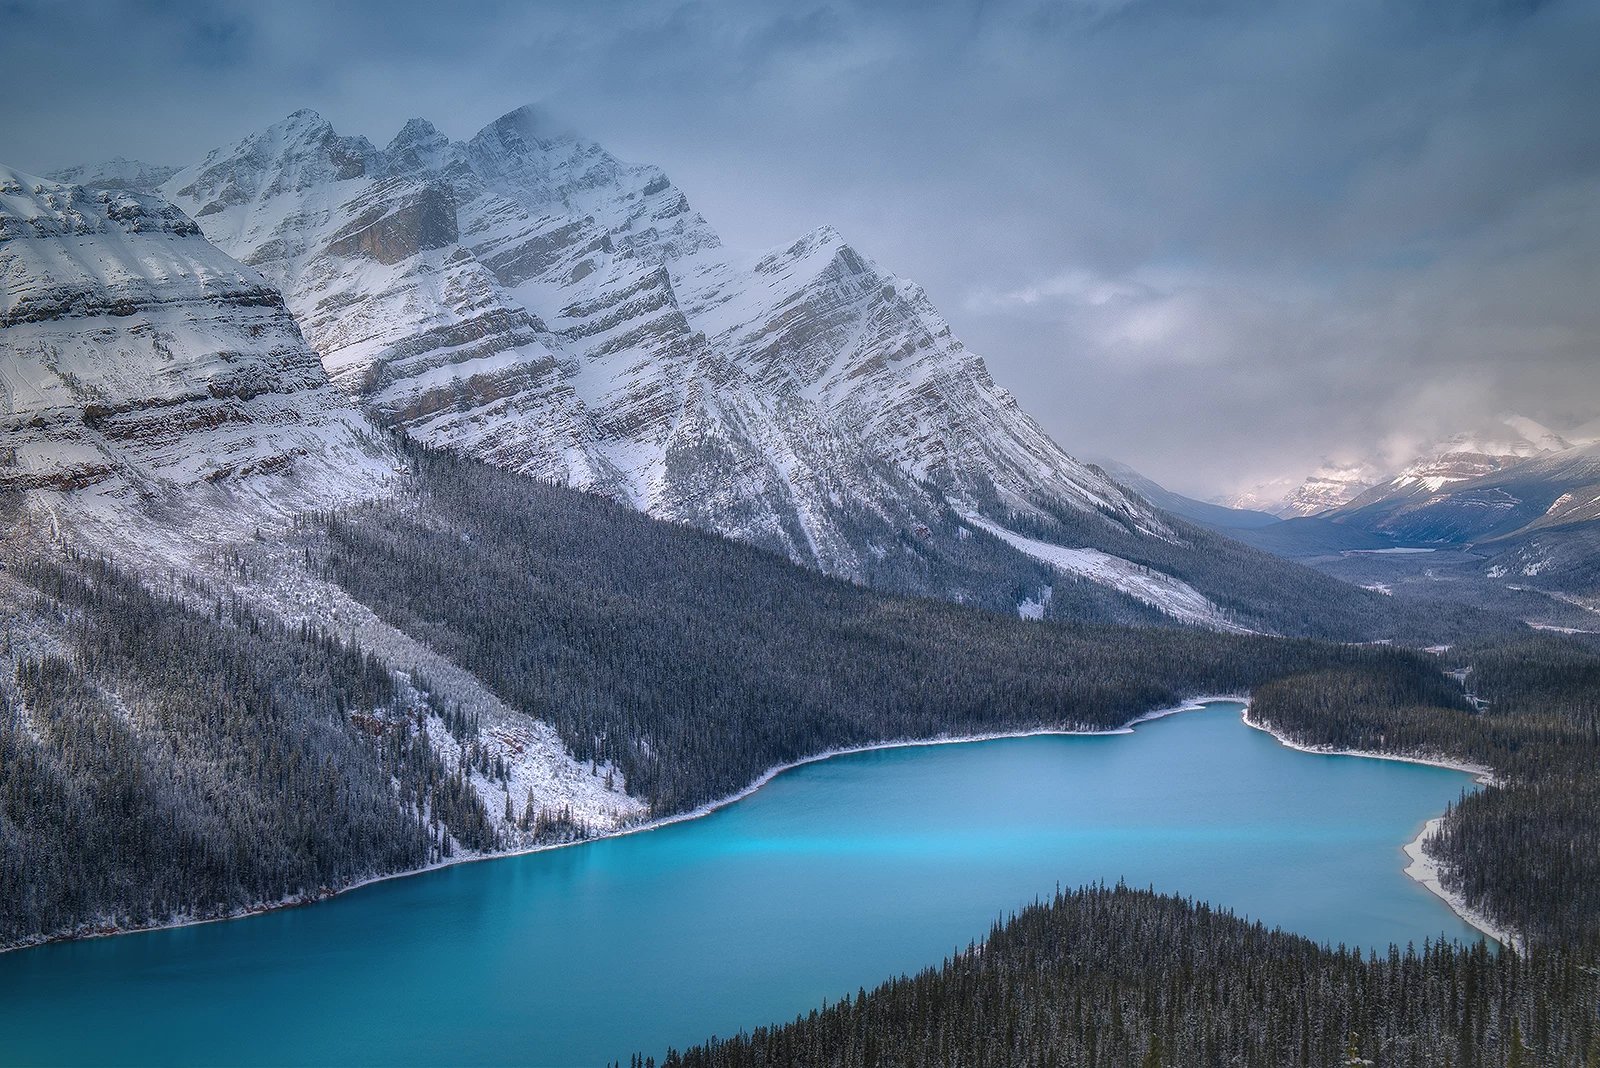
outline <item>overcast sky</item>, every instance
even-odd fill
[[[887,269],[923,283],[962,338],[1070,451],[1122,459],[1177,488],[1204,495],[1314,468],[1322,459],[1405,453],[1415,442],[1515,411],[1564,429],[1600,415],[1600,0],[1290,0],[1062,0],[1038,2],[731,0],[725,3],[349,3],[0,0],[0,161],[35,172],[114,155],[181,164],[303,106],[382,145],[414,114],[461,138],[519,104],[539,101],[623,158],[660,163],[733,248],[759,251],[826,222]]]

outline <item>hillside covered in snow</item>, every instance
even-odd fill
[[[31,491],[30,506],[88,521],[125,522],[134,506],[210,503],[209,515],[247,530],[266,512],[277,514],[344,503],[377,492],[394,467],[370,425],[330,383],[271,283],[213,246],[185,214],[155,196],[63,184],[0,168],[0,325],[5,343],[0,378],[0,490]]]
[[[170,175],[158,189],[189,213],[212,241],[274,282],[332,380],[384,427],[543,480],[601,493],[651,514],[732,536],[831,574],[876,586],[989,604],[1076,606],[1093,618],[1122,618],[1141,603],[1182,622],[1301,632],[1307,616],[1282,602],[1346,596],[1266,556],[1236,561],[1135,493],[1063,452],[959,340],[919,286],[887,272],[825,225],[747,263],[729,255],[714,230],[658,167],[630,164],[534,108],[520,108],[458,143],[416,118],[382,148],[303,110]],[[1056,570],[1064,582],[1101,587],[1103,594],[1065,599],[1025,576],[1035,561],[1004,538],[984,543],[985,564],[974,565],[969,515],[1031,540],[1109,555],[1112,566]],[[1144,587],[1116,576],[1175,567],[1156,581],[1189,587],[1198,600],[1237,606],[1216,616],[1175,608],[1182,599],[1128,597]],[[162,169],[121,161],[77,170],[94,181]],[[1258,571],[1274,575],[1277,593],[1239,598]]]

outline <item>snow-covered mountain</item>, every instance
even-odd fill
[[[1348,464],[1328,463],[1319,468],[1287,496],[1273,512],[1283,518],[1305,517],[1317,515],[1345,505],[1358,496],[1383,476],[1372,464],[1360,463]]]
[[[1527,459],[1571,448],[1574,443],[1535,421],[1518,415],[1504,415],[1477,432],[1457,434],[1424,447],[1398,472],[1374,457],[1352,462],[1327,462],[1301,481],[1288,476],[1266,482],[1249,491],[1213,499],[1215,503],[1232,508],[1266,511],[1285,519],[1359,510],[1377,504],[1386,510],[1433,493],[1450,484],[1486,476]]]
[[[51,181],[93,189],[114,189],[148,193],[178,171],[177,167],[151,164],[121,157],[114,158],[94,164],[79,165],[52,172],[47,176]]]
[[[1430,492],[1415,494],[1396,505],[1387,499],[1334,517],[1339,522],[1371,526],[1387,534],[1419,542],[1485,541],[1538,529],[1560,528],[1600,521],[1600,446],[1591,445],[1541,453],[1527,458],[1493,458],[1502,461],[1495,470],[1476,477],[1451,479]]]
[[[209,243],[188,216],[158,198],[133,192],[66,185],[0,167],[0,420],[0,489],[28,492],[35,503],[87,514],[128,505],[173,503],[175,498],[221,500],[247,524],[266,511],[335,503],[370,491],[393,471],[367,423],[329,382],[277,293],[259,273],[239,264]]]
[[[1496,425],[1481,432],[1457,435],[1434,445],[1398,473],[1355,496],[1330,518],[1392,536],[1433,541],[1470,538],[1469,529],[1485,527],[1485,522],[1454,513],[1447,521],[1441,508],[1452,495],[1452,488],[1471,484],[1535,458],[1571,449],[1571,444],[1539,423],[1515,415],[1503,417]],[[1510,503],[1498,500],[1482,504],[1492,512]]]
[[[922,289],[881,269],[826,227],[746,264],[728,257],[716,234],[657,167],[629,164],[529,107],[505,115],[465,142],[451,142],[424,120],[411,120],[383,150],[303,110],[169,177],[160,191],[189,212],[211,240],[277,284],[332,380],[384,421],[427,443],[452,447],[533,476],[606,493],[649,512],[728,533],[837,574],[861,578],[896,533],[928,528],[949,502],[994,518],[1064,509],[1115,529],[1171,537],[1159,513],[1060,450],[951,332]]]
[[[512,838],[524,831],[502,816],[514,779],[517,803],[576,813],[608,828],[640,811],[643,804],[574,760],[550,725],[510,706],[445,656],[396,630],[309,568],[294,546],[294,522],[306,513],[373,504],[406,493],[405,460],[327,376],[272,284],[210,243],[187,214],[156,196],[119,189],[68,185],[0,167],[0,504],[8,521],[0,540],[0,674],[9,679],[20,661],[70,645],[62,612],[38,609],[39,592],[24,575],[63,543],[93,558],[105,556],[137,580],[205,603],[229,601],[288,624],[316,628],[339,624],[343,636],[381,654],[405,679],[424,674],[477,725],[447,729],[436,708],[413,708],[439,760],[487,799],[487,775],[471,773],[464,745],[491,751],[503,770],[489,812]],[[170,728],[135,688],[115,693],[128,719],[152,734]],[[216,772],[201,761],[184,767],[202,779]],[[406,682],[397,702],[421,702]]]
[[[1214,498],[1212,503],[1231,509],[1265,512],[1284,519],[1312,516],[1343,506],[1383,477],[1382,471],[1370,463],[1346,463],[1328,462],[1302,480],[1287,477],[1271,480],[1246,491]]]

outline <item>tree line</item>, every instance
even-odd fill
[[[56,623],[61,650],[19,659],[10,678],[0,678],[0,947],[41,937],[221,915],[266,903],[316,896],[367,877],[417,867],[448,855],[456,844],[492,849],[496,835],[470,785],[441,763],[421,725],[428,703],[402,699],[391,671],[376,658],[309,626],[288,627],[220,597],[206,611],[173,594],[158,595],[102,559],[79,558],[58,562],[34,559],[17,568],[37,592],[31,612]]]
[[[1467,683],[1482,703],[1475,708],[1456,691],[1371,665],[1284,678],[1257,689],[1251,715],[1305,743],[1397,753],[1438,755],[1488,766],[1504,781],[1500,786],[1467,794],[1450,808],[1440,830],[1424,847],[1444,863],[1444,882],[1476,908],[1535,942],[1600,954],[1600,655],[1583,641],[1552,635],[1531,635],[1512,642],[1465,646],[1445,651],[1441,665],[1465,668]]]
[[[832,748],[939,735],[1060,727],[1103,729],[1197,693],[1239,692],[1279,676],[1339,665],[1381,663],[1428,679],[1438,674],[1429,658],[1398,650],[1170,628],[1137,628],[1071,623],[1044,626],[940,600],[892,597],[790,565],[767,553],[690,528],[648,520],[616,503],[438,453],[417,450],[415,493],[332,515],[304,531],[311,565],[394,626],[454,659],[514,707],[554,724],[578,759],[613,763],[658,815],[683,811],[737,791],[769,768]]]
[[[1324,945],[1238,918],[1226,910],[1120,885],[1064,891],[995,925],[987,939],[914,976],[896,978],[784,1023],[664,1054],[659,1068],[881,1068],[922,1066],[1096,1068],[1326,1068],[1362,1065],[1380,1068],[1587,1068],[1600,1062],[1600,973],[1561,953],[1537,951],[1528,956],[1442,940],[1375,953]],[[656,1057],[635,1054],[630,1068],[656,1068]]]

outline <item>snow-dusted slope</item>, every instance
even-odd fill
[[[395,669],[431,678],[434,693],[482,720],[477,743],[502,761],[507,775],[496,782],[470,772],[460,744],[434,715],[427,726],[444,766],[468,776],[497,826],[508,801],[573,812],[596,827],[611,828],[639,815],[645,806],[574,760],[550,726],[510,707],[447,658],[396,631],[324,579],[308,574],[293,540],[252,535],[308,509],[333,508],[393,492],[402,460],[328,377],[269,281],[212,245],[188,216],[159,197],[124,190],[66,185],[0,167],[0,495],[20,494],[26,509],[0,539],[0,558],[49,552],[42,525],[52,522],[70,541],[160,585],[181,574],[290,622],[338,629]],[[27,592],[0,581],[0,610],[7,632],[33,633]],[[524,841],[521,829],[502,826],[506,842]]]
[[[1064,547],[1024,536],[974,515],[970,521],[1024,553],[1071,575],[1114,588],[1184,623],[1226,632],[1249,633],[1249,629],[1235,624],[1221,609],[1188,583],[1145,566],[1093,549]]]
[[[303,111],[176,174],[163,187],[221,246],[277,283],[332,379],[384,420],[429,443],[445,445],[536,476],[606,493],[649,511],[749,540],[831,572],[858,578],[894,532],[921,528],[951,499],[994,516],[1062,507],[1160,537],[1169,534],[1158,513],[1060,451],[960,343],[919,288],[882,271],[825,228],[750,264],[730,262],[711,228],[658,168],[628,164],[534,110],[525,107],[500,118],[466,142],[450,142],[424,120],[411,120],[382,151]]]
[[[1367,530],[1413,540],[1432,541],[1468,540],[1508,521],[1520,502],[1515,496],[1489,488],[1485,493],[1460,492],[1535,458],[1570,450],[1570,444],[1540,424],[1518,416],[1507,416],[1483,433],[1457,435],[1434,446],[1394,476],[1369,488],[1331,516],[1335,521],[1354,524]]]
[[[157,187],[177,172],[179,168],[117,157],[98,163],[74,166],[53,172],[47,176],[50,180],[64,184],[79,185],[89,189],[116,189],[144,193],[153,193]]]
[[[1273,512],[1283,518],[1306,517],[1320,514],[1343,506],[1364,492],[1382,477],[1381,473],[1368,463],[1344,464],[1331,463],[1323,465],[1287,496]]]
[[[679,262],[673,269],[689,320],[776,395],[807,400],[821,406],[849,436],[869,443],[873,452],[963,502],[992,503],[1029,512],[1048,500],[1084,510],[1106,509],[1149,533],[1164,535],[1166,526],[1138,500],[1123,493],[1114,483],[1063,452],[989,375],[982,359],[965,348],[919,286],[888,273],[847,244],[832,227],[821,227],[742,271],[723,263]]]
[[[330,384],[275,290],[256,272],[240,265],[209,243],[188,216],[158,198],[119,190],[91,190],[0,168],[0,488],[27,491],[49,506],[92,512],[131,504],[226,498],[230,510],[247,501],[269,511],[338,501],[373,491],[393,466],[371,442],[372,430]]]

